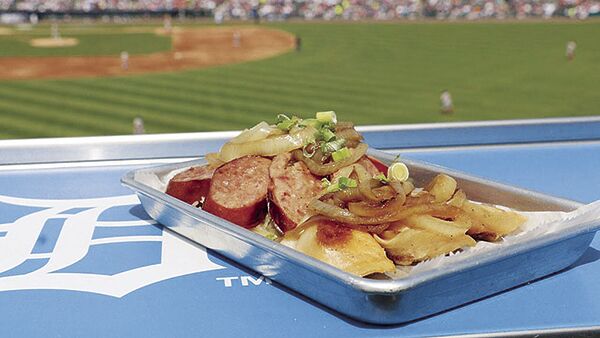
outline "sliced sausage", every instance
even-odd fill
[[[206,197],[208,193],[211,179],[215,169],[214,167],[207,165],[202,166],[193,167],[174,176],[169,182],[167,186],[166,193],[187,203],[192,204],[196,202],[202,202]]]
[[[238,225],[248,228],[255,226],[263,220],[267,211],[267,192],[270,182],[269,173],[270,159],[257,156],[246,156],[234,160],[223,165],[214,172],[207,197],[203,206],[204,210]]]
[[[269,199],[270,201],[269,212],[274,221],[283,232],[294,229],[301,222],[309,216],[308,203],[319,194],[322,188],[320,180],[312,174],[303,162],[290,163],[291,157],[291,153],[287,153],[276,156],[273,161],[270,168],[271,184],[269,187]]]

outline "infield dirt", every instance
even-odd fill
[[[171,32],[172,40],[172,50],[168,52],[129,56],[127,70],[121,68],[121,60],[119,56],[83,56],[49,57],[6,57],[0,58],[0,79],[75,78],[80,77],[116,76],[157,72],[166,72],[208,67],[262,59],[282,54],[295,47],[295,39],[293,35],[279,30],[250,27],[218,27],[216,28],[184,29],[175,29]]]

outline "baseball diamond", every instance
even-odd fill
[[[327,22],[229,23],[225,26],[201,22],[173,22],[173,29],[168,33],[158,24],[58,23],[59,39],[72,39],[68,46],[32,46],[32,40],[51,37],[52,25],[44,23],[33,26],[1,26],[0,39],[0,138],[18,138],[126,134],[131,133],[131,120],[137,116],[144,118],[146,133],[161,133],[239,129],[282,112],[304,115],[323,110],[335,110],[345,119],[361,124],[405,123],[595,115],[600,102],[596,87],[600,80],[600,46],[597,42],[600,21],[592,18],[586,21],[549,20],[545,21],[408,22]],[[439,97],[444,89],[452,93],[453,114],[440,114]],[[565,57],[565,43],[571,40],[577,41],[577,57],[570,62]],[[301,48],[293,48],[300,40]]]

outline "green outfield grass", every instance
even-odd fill
[[[130,54],[144,54],[169,50],[171,46],[171,37],[161,36],[151,33],[133,33],[123,34],[115,29],[83,29],[65,28],[61,29],[61,37],[78,39],[78,45],[72,47],[38,48],[30,46],[30,40],[37,38],[50,38],[50,27],[45,25],[30,31],[18,31],[11,35],[0,35],[0,57],[13,56],[76,56],[99,55],[117,55],[126,50]]]
[[[149,133],[239,129],[264,119],[273,120],[277,113],[288,112],[310,115],[319,110],[336,110],[341,118],[363,124],[377,124],[597,115],[600,109],[600,21],[582,22],[488,23],[282,23],[268,26],[298,34],[302,39],[302,51],[263,61],[176,73],[96,79],[0,81],[0,138],[122,134],[131,133],[131,120],[138,115],[144,118]],[[453,94],[456,111],[452,116],[439,115],[439,95],[444,88]],[[576,59],[570,63],[565,60],[565,43],[574,39],[578,45]],[[164,41],[151,36],[148,45],[163,47]],[[87,45],[82,53],[93,54],[94,45]],[[103,27],[110,31],[123,29]]]

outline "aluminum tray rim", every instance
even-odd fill
[[[477,256],[477,262],[466,260],[441,268],[433,269],[397,279],[381,280],[362,277],[348,273],[277,242],[271,240],[188,204],[135,180],[136,173],[144,171],[171,170],[205,163],[204,158],[189,161],[136,169],[128,172],[121,179],[122,184],[145,196],[169,205],[191,218],[209,225],[237,239],[259,248],[277,256],[290,260],[297,265],[321,274],[325,277],[341,282],[367,294],[380,295],[394,295],[428,282],[456,273],[468,270],[508,258],[515,255],[547,246],[587,233],[596,231],[600,228],[600,224],[591,224],[587,226],[574,228],[543,235],[529,242],[507,248],[501,252],[491,251]],[[552,196],[532,191],[489,180],[444,167],[417,160],[402,159],[408,166],[415,165],[428,167],[454,176],[467,178],[487,184],[491,184],[562,202],[575,208],[582,205],[582,203]],[[392,160],[395,156],[384,152],[370,149],[369,154],[387,161]]]

